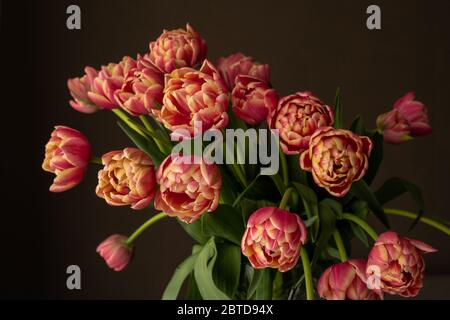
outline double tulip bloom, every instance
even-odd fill
[[[206,57],[207,49],[206,43],[196,31],[187,23],[186,30],[178,29],[169,31],[165,30],[156,41],[150,43],[150,53],[149,57],[150,61],[164,73],[169,73],[178,68],[187,67],[195,67],[203,62]]]
[[[317,185],[324,188],[332,195],[338,197],[342,197],[346,195],[350,189],[353,182],[361,179],[365,174],[368,168],[368,161],[373,145],[371,139],[365,136],[359,136],[350,131],[341,129],[335,129],[331,127],[327,127],[316,131],[311,137],[309,148],[300,155],[300,165],[302,169],[311,172],[314,180]]]
[[[135,116],[150,114],[162,104],[164,85],[163,75],[150,61],[148,55],[142,56],[144,57],[138,56],[135,70],[128,75],[121,88],[116,91],[114,95],[117,102],[122,109]]]
[[[362,259],[353,259],[330,266],[323,272],[318,282],[317,291],[320,297],[327,300],[379,300],[383,298],[383,294],[369,289],[367,285],[366,274],[365,275],[367,261]]]
[[[405,297],[413,297],[418,294],[423,285],[423,281],[425,266],[422,253],[434,252],[438,251],[427,244],[420,241],[401,237],[396,232],[388,231],[379,236],[374,246],[370,252],[367,264],[367,277],[372,279],[371,283],[375,291],[380,292],[385,292],[391,294],[396,294]]]
[[[165,76],[165,85],[163,103],[162,108],[155,113],[167,129],[174,131],[178,130],[180,135],[192,137],[198,133],[195,127],[195,122],[200,122],[203,127],[199,128],[201,132],[211,129],[223,129],[228,123],[228,116],[227,111],[229,100],[228,91],[219,74],[213,65],[207,60],[205,60],[199,71],[191,68],[180,68]]]
[[[267,83],[257,78],[249,76],[240,75],[236,79],[236,84],[232,92],[232,110],[234,114],[248,124],[253,125],[257,125],[267,118],[268,114],[274,109],[276,108],[278,101],[278,95],[275,90],[270,88]]]
[[[277,108],[272,111],[268,118],[268,123],[270,128],[279,130],[280,143],[282,150],[285,154],[298,154],[307,149],[312,135],[319,129],[333,125],[334,120],[334,116],[331,108],[322,102],[310,92],[299,92],[282,98],[279,102]]]
[[[128,78],[133,77],[137,66],[137,61],[127,55],[118,63],[111,63],[106,66],[103,66],[94,80],[91,87],[91,91],[88,92],[88,96],[92,102],[100,108],[105,109],[111,109],[119,107],[119,104],[116,99],[116,91],[120,90]]]
[[[212,212],[217,208],[219,201],[222,181],[219,167],[215,164],[207,164],[204,159],[196,156],[184,156],[172,154],[168,156],[158,168],[157,173],[157,177],[160,187],[155,199],[155,208],[164,212],[170,216],[175,216],[187,223],[193,223],[198,219],[206,212]]]
[[[230,91],[234,88],[236,78],[240,75],[247,75],[258,79],[265,83],[269,84],[269,66],[266,64],[260,64],[254,61],[254,59],[241,53],[237,53],[231,55],[227,57],[222,57],[218,59],[217,64],[217,68],[221,76],[224,80],[227,86]]]
[[[429,124],[427,109],[423,103],[418,101],[414,100],[415,96],[413,92],[409,92],[404,96],[400,98],[396,101],[392,110],[377,117],[377,126],[379,130],[383,132],[384,140],[390,143],[397,144],[405,142],[412,139],[412,137],[430,134],[432,130]]]
[[[142,209],[148,207],[156,191],[156,182],[153,162],[145,153],[138,149],[134,148],[127,148],[122,150],[108,152],[102,156],[102,161],[104,168],[98,172],[98,184],[96,188],[96,193],[99,197],[104,198],[109,205],[118,206],[130,205],[132,209]]]
[[[259,269],[268,267],[277,269],[281,272],[286,272],[293,268],[297,263],[301,247],[307,240],[307,229],[304,223],[299,216],[282,209],[273,207],[265,207],[257,210],[250,217],[247,223],[247,227],[242,239],[241,246],[242,253],[247,257],[254,268]]]
[[[50,188],[50,192],[62,192],[74,187],[82,181],[89,162],[91,158],[91,147],[89,142],[85,136],[77,130],[64,126],[56,126],[48,142],[45,147],[45,158],[42,165],[43,170],[56,174],[56,176]]]

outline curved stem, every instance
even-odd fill
[[[342,262],[344,262],[348,260],[348,256],[346,250],[341,236],[338,230],[339,229],[335,229],[333,233],[333,236]]]
[[[137,237],[144,231],[152,225],[158,221],[168,216],[164,213],[162,212],[158,214],[157,214],[148,220],[143,224],[130,236],[128,238],[125,243],[129,246],[131,246]]]
[[[289,170],[287,162],[286,156],[280,148],[279,155],[280,153],[280,161],[281,165],[283,182],[285,186],[287,186],[289,182]]]
[[[258,174],[253,180],[239,195],[233,203],[233,205],[231,206],[235,207],[246,193],[249,189],[250,190],[260,176],[260,174]]]
[[[284,209],[286,208],[291,194],[292,194],[293,190],[293,188],[288,188],[285,192],[279,206],[279,208]]]
[[[96,164],[103,165],[103,163],[101,157],[99,157],[93,156],[90,160],[91,163]]]
[[[450,227],[449,227],[442,223],[432,219],[428,217],[420,217],[420,221],[433,227],[447,234],[448,235],[450,235]],[[383,210],[388,214],[406,217],[408,218],[415,219],[417,218],[418,214],[413,213],[408,211],[396,209],[386,208]]]
[[[118,108],[110,109],[123,121],[132,129],[145,138],[148,139],[148,138],[143,129],[131,119],[129,118],[127,114],[122,111],[122,110]]]
[[[375,231],[367,222],[355,215],[347,213],[342,214],[342,218],[353,222],[360,226],[374,241],[376,241],[378,237],[378,235]]]
[[[314,291],[313,286],[311,269],[310,262],[308,255],[304,247],[302,246],[300,253],[304,271],[306,290],[306,294],[307,300],[314,300]]]

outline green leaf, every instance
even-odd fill
[[[245,225],[244,225],[241,213],[231,206],[223,204],[221,203],[215,211],[204,215],[201,218],[203,234],[206,236],[216,236],[221,238],[226,239],[238,245],[240,245],[243,234],[245,230]]]
[[[289,176],[289,180],[292,181],[300,183],[304,185],[307,185],[307,172],[300,168],[299,161],[299,155],[286,155],[286,159],[288,164]]]
[[[212,274],[213,270],[217,257],[217,250],[213,236],[205,245],[199,253],[194,266],[194,275],[198,288],[203,299],[208,300],[229,300],[230,298],[222,291],[218,288],[214,282]]]
[[[411,230],[423,215],[425,211],[425,202],[423,198],[422,193],[420,188],[414,184],[408,181],[398,177],[392,177],[385,181],[383,185],[374,193],[381,204],[381,206],[385,204],[399,196],[407,192],[408,192],[413,200],[416,204],[418,208],[418,215],[412,224],[410,228]]]
[[[116,122],[124,132],[133,142],[139,149],[143,151],[150,156],[156,168],[165,159],[165,155],[161,152],[155,142],[151,140],[146,139],[138,134],[134,131],[130,129],[127,125],[120,121]]]
[[[239,284],[241,265],[241,252],[240,247],[227,242],[222,243],[216,243],[217,250],[218,254],[217,259],[214,266],[213,273],[213,277],[214,281],[219,289],[226,293],[228,296],[233,297],[235,294]]]
[[[327,253],[332,257],[340,261],[341,261],[341,258],[339,252],[336,248],[329,246],[327,248]]]
[[[256,299],[259,300],[272,300],[273,280],[272,273],[269,267],[261,270],[262,275],[258,285],[256,289]]]
[[[386,215],[380,203],[374,193],[370,189],[366,182],[364,180],[360,180],[353,183],[351,189],[351,193],[357,197],[358,199],[363,200],[367,202],[371,210],[377,217],[388,229],[390,228],[388,220]]]
[[[197,242],[201,244],[202,244],[206,243],[209,239],[209,237],[208,237],[203,234],[201,218],[193,223],[189,224],[186,223],[178,219],[176,219],[178,222],[187,233]]]
[[[334,214],[335,214],[336,218],[341,219],[343,211],[343,207],[341,203],[333,199],[329,198],[326,198],[321,201],[322,203],[327,205],[332,209]]]
[[[226,170],[225,166],[220,166],[221,173],[222,179],[222,186],[220,195],[221,197],[221,203],[226,204],[232,205],[236,199],[236,195],[234,191],[233,183],[230,178],[230,176]]]
[[[365,135],[366,133],[363,120],[361,116],[362,115],[358,115],[353,121],[350,127],[350,131],[351,131],[359,135]]]
[[[283,195],[286,189],[282,178],[278,173],[269,177],[272,179],[276,186],[278,191],[279,191],[280,195]]]
[[[253,269],[252,267],[253,271],[253,276],[248,289],[247,294],[247,298],[248,300],[252,299],[255,294],[256,294],[256,291],[259,286],[261,280],[263,276],[264,270],[265,269]]]
[[[188,287],[187,294],[187,299],[190,300],[202,300],[202,297],[199,290],[197,285],[195,279],[193,272],[192,271],[189,277]]]
[[[319,205],[320,232],[314,252],[311,264],[313,269],[318,259],[323,251],[327,246],[329,240],[335,228],[336,222],[336,216],[332,208],[326,203],[320,202]]]
[[[342,103],[340,87],[338,87],[336,91],[334,102],[334,127],[337,129],[343,128],[342,106]]]
[[[367,235],[365,231],[360,227],[354,223],[353,222],[349,222],[352,230],[355,235],[365,246],[365,247],[369,247],[369,243]]]
[[[180,290],[185,280],[191,273],[194,268],[195,262],[197,258],[198,254],[194,254],[189,257],[185,260],[177,267],[162,296],[162,300],[173,300],[177,299]]]
[[[319,213],[318,200],[316,195],[314,191],[310,188],[305,185],[293,182],[292,185],[295,187],[301,198],[307,215],[309,219],[315,217],[319,218]],[[316,240],[320,225],[320,219],[316,219],[312,229],[311,236],[312,241],[315,242]]]
[[[382,162],[383,156],[383,147],[384,149],[383,141],[383,137],[380,133],[376,132],[369,135],[373,143],[373,146],[371,154],[369,158],[369,166],[367,171],[363,179],[369,185],[372,183],[375,177]]]

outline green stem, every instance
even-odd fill
[[[246,193],[247,191],[251,189],[256,182],[257,180],[260,176],[260,174],[258,174],[253,180],[239,195],[233,203],[233,205],[231,206],[235,207]]]
[[[150,122],[146,116],[144,115],[140,115],[139,117],[141,121],[144,125],[147,130],[152,134],[156,134],[156,133]]]
[[[308,255],[304,247],[302,246],[300,253],[304,271],[305,279],[306,290],[306,294],[307,300],[314,300],[314,291],[313,286],[311,269],[310,262]]]
[[[131,246],[136,238],[144,231],[152,225],[158,221],[168,216],[164,213],[162,212],[160,213],[155,215],[143,224],[126,240],[126,244],[129,246]]]
[[[289,171],[286,156],[281,149],[282,148],[279,148],[280,160],[281,165],[283,182],[285,186],[287,186],[289,182]]]
[[[424,223],[429,225],[447,234],[448,235],[450,235],[450,228],[444,224],[435,220],[431,219],[432,218],[422,216],[419,220]],[[406,217],[408,218],[415,219],[417,218],[418,214],[413,213],[408,211],[396,209],[386,208],[383,210],[388,214]]]
[[[103,165],[103,163],[101,157],[99,157],[93,156],[90,161],[91,163],[96,164]]]
[[[333,236],[342,262],[344,262],[348,260],[348,256],[346,250],[341,236],[338,230],[339,229],[335,229],[333,233]]]
[[[171,149],[170,143],[168,143],[158,137],[158,134],[154,129],[147,117],[143,115],[139,116],[139,117],[141,121],[144,125],[146,129],[157,145],[160,150],[161,151],[166,154],[170,153]]]
[[[127,114],[122,111],[122,110],[118,108],[110,109],[123,121],[132,129],[145,138],[148,139],[147,134],[146,136],[145,132],[142,127],[137,124],[131,119],[129,118]]]
[[[378,236],[378,235],[375,231],[367,222],[355,215],[347,213],[342,214],[342,218],[353,222],[358,225],[375,241],[377,240]]]
[[[292,193],[294,189],[292,188],[287,188],[285,192],[280,203],[279,208],[284,209],[286,209],[290,196]]]

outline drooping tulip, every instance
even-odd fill
[[[45,147],[45,158],[42,164],[44,170],[55,174],[56,176],[50,188],[50,192],[63,192],[77,185],[83,180],[91,155],[91,147],[89,142],[85,136],[80,132],[74,129],[64,126],[55,126],[50,139]]]
[[[391,294],[396,294],[405,297],[413,297],[417,295],[422,287],[425,268],[425,264],[422,253],[434,252],[438,251],[429,245],[417,240],[404,238],[392,231],[388,231],[379,235],[377,240],[370,252],[368,257],[366,273],[368,279],[374,288],[375,291],[380,292],[380,291]]]
[[[281,272],[286,272],[293,268],[298,262],[301,246],[306,242],[307,236],[307,229],[304,223],[299,216],[282,209],[273,207],[265,207],[259,209],[252,213],[247,223],[247,227],[242,239],[241,246],[242,253],[247,257],[254,268],[259,269],[268,267],[277,269]]]
[[[186,29],[165,30],[163,32],[156,41],[150,43],[150,52],[149,57],[153,64],[157,66],[163,73],[169,73],[178,68],[189,67],[195,67],[203,62],[206,57],[207,51],[206,41],[187,23]]]
[[[317,291],[320,297],[327,300],[378,300],[383,299],[383,294],[380,292],[376,292],[368,288],[365,274],[367,261],[363,259],[353,259],[330,266],[323,272],[318,282]]]
[[[98,71],[91,67],[87,66],[84,70],[85,71],[85,75],[79,78],[75,78],[67,80],[67,85],[69,89],[70,93],[73,98],[69,103],[76,110],[80,112],[89,114],[98,111],[100,108],[89,98],[88,94],[91,90],[94,79],[98,75]]]
[[[102,155],[102,161],[104,168],[98,172],[98,184],[96,188],[96,193],[99,197],[104,198],[109,205],[118,206],[130,205],[132,209],[142,209],[147,207],[153,198],[156,191],[156,183],[154,166],[150,157],[141,150],[134,148],[126,148],[123,150],[112,151]]]
[[[379,115],[377,119],[377,127],[383,134],[384,140],[389,143],[398,144],[411,140],[413,137],[426,135],[431,133],[432,129],[430,125],[426,106],[421,102],[414,100],[415,95],[412,91],[403,96],[396,101],[392,110],[386,113]]]
[[[130,76],[134,76],[134,72],[136,71],[137,63],[134,59],[126,55],[119,63],[111,63],[106,66],[103,66],[94,80],[91,87],[91,91],[88,92],[88,96],[92,102],[94,102],[99,108],[109,109],[118,108],[119,104],[116,99],[115,95],[117,90],[120,90]]]
[[[317,185],[324,188],[332,195],[338,197],[342,197],[346,195],[350,189],[353,182],[360,180],[366,174],[368,167],[368,161],[373,145],[371,139],[365,136],[359,136],[349,130],[337,129],[331,127],[328,127],[317,130],[311,137],[308,150],[304,151],[300,157],[300,165],[302,169],[311,172],[314,180]]]
[[[155,199],[155,208],[164,212],[171,217],[175,216],[187,223],[193,223],[205,213],[214,211],[217,207],[219,202],[222,180],[219,167],[215,164],[208,164],[204,159],[197,156],[185,156],[172,154],[168,156],[159,167],[157,173],[157,178],[160,188]]]
[[[133,251],[131,247],[126,243],[127,237],[119,234],[114,234],[109,237],[99,244],[96,250],[105,261],[108,267],[118,272],[123,270],[127,266],[131,260],[133,255]]]
[[[277,107],[268,115],[268,123],[270,128],[279,130],[280,143],[282,150],[285,154],[299,154],[308,148],[311,136],[319,129],[333,125],[334,119],[333,111],[310,92],[299,92],[282,98],[279,102]]]

